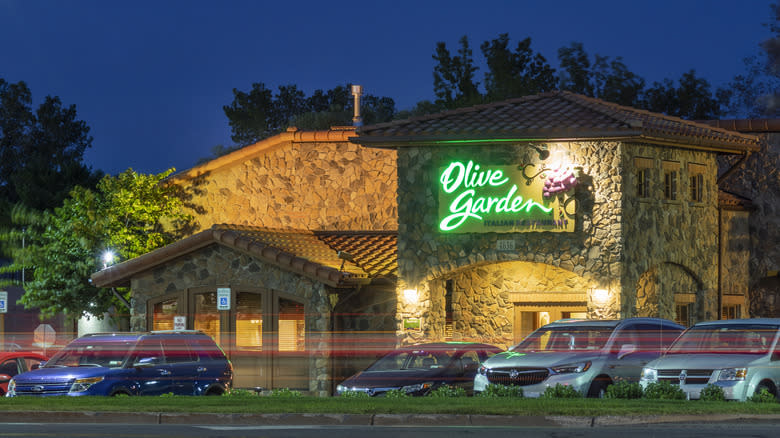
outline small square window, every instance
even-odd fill
[[[690,177],[690,197],[692,202],[703,202],[703,174],[697,174]]]
[[[664,196],[666,200],[677,200],[678,184],[678,171],[674,170],[665,170],[664,175],[665,175],[664,186]]]

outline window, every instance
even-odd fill
[[[174,330],[174,316],[179,315],[178,310],[178,300],[174,298],[156,303],[153,305],[152,326],[152,330]]]
[[[664,199],[671,201],[677,200],[678,196],[679,170],[680,166],[679,162],[665,161],[663,162],[664,178]]]
[[[445,302],[445,339],[452,339],[453,333],[453,297],[454,281],[451,279],[445,281],[445,292],[444,296]]]
[[[262,351],[263,320],[262,295],[257,293],[240,292],[236,294],[236,347],[243,350],[253,350]]]
[[[724,305],[722,309],[722,319],[737,319],[741,318],[741,305]]]
[[[303,304],[290,300],[279,298],[278,343],[278,351],[305,351],[305,316]]]
[[[220,331],[220,315],[217,309],[217,296],[216,291],[212,292],[200,293],[194,295],[194,302],[193,329],[200,330],[212,337],[214,339],[219,339]]]
[[[675,322],[681,325],[688,326],[690,325],[692,312],[692,303],[687,303],[679,304],[680,303],[676,304],[676,311]]]
[[[636,195],[641,198],[646,198],[651,196],[650,187],[651,172],[653,167],[653,159],[637,157],[634,159],[634,163],[636,174]]]
[[[700,203],[704,201],[704,175],[706,168],[704,165],[689,163],[688,167],[689,177],[690,201]]]

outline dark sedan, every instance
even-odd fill
[[[412,396],[424,396],[439,387],[445,385],[464,388],[468,394],[473,394],[473,380],[481,362],[503,350],[493,345],[474,343],[429,343],[402,347],[382,357],[365,370],[352,376],[337,386],[337,395],[347,392],[365,392],[372,396],[382,396],[390,390],[402,390]]]

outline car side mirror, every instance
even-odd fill
[[[0,383],[5,383],[11,380],[12,377],[10,375],[4,374],[0,374]]]
[[[39,363],[35,363],[30,366],[30,370],[35,370],[40,368],[45,365],[45,362],[43,361]]]
[[[623,344],[618,352],[617,359],[621,359],[627,355],[631,354],[637,351],[636,345],[632,344]]]

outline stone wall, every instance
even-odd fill
[[[625,238],[622,257],[625,261],[621,282],[625,299],[622,308],[623,316],[645,315],[674,318],[675,294],[696,293],[695,320],[717,319],[718,204],[715,154],[711,153],[650,145],[628,144],[623,151],[623,161],[627,164],[622,173],[625,191],[622,222]],[[651,171],[649,196],[642,198],[635,197],[637,184],[634,162],[635,158],[650,158],[654,164]],[[679,162],[678,201],[664,200],[664,173],[661,161]],[[689,171],[688,163],[705,166],[703,203],[690,202]],[[637,313],[637,307],[646,306],[641,313]]]
[[[397,230],[396,190],[397,186],[395,151],[365,148],[346,142],[328,142],[308,143],[286,142],[246,160],[214,169],[203,175],[187,180],[180,180],[193,194],[191,202],[200,208],[194,212],[201,230],[220,223],[278,228],[291,228],[313,230]]]
[[[589,309],[591,315],[602,317],[617,317],[620,307],[620,281],[622,269],[622,165],[621,144],[617,142],[548,143],[551,155],[581,167],[581,181],[576,190],[578,206],[575,232],[566,233],[548,232],[464,234],[441,234],[437,227],[438,200],[436,191],[437,169],[454,159],[467,160],[472,159],[481,163],[506,165],[535,162],[538,152],[528,145],[497,146],[422,147],[405,147],[398,150],[399,176],[398,204],[399,208],[399,297],[405,288],[418,289],[419,300],[415,303],[399,302],[398,328],[404,342],[408,343],[423,339],[441,339],[442,329],[440,280],[454,276],[460,271],[473,273],[483,266],[512,261],[545,264],[569,272],[581,294],[587,294],[590,288],[608,289],[611,297],[603,307]],[[461,322],[462,334],[486,332],[485,335],[505,340],[511,331],[511,319],[504,314],[489,329],[480,325],[491,316],[474,316],[473,322]],[[520,286],[507,283],[498,287],[487,287],[495,296],[488,297],[477,292],[463,304],[504,302],[498,307],[505,310],[508,306],[502,295]],[[403,332],[402,318],[427,314],[425,332]],[[498,239],[513,239],[515,250],[503,251],[496,248]],[[490,283],[493,274],[487,272],[468,281],[475,283]]]
[[[282,292],[286,295],[295,297],[304,303],[306,318],[307,350],[311,351],[309,363],[309,389],[312,394],[323,396],[330,395],[329,381],[329,335],[330,304],[327,287],[322,284],[263,263],[247,255],[239,253],[220,245],[215,244],[177,258],[152,270],[141,273],[133,277],[131,287],[133,291],[131,330],[147,331],[147,302],[158,297],[177,294],[181,296],[191,289],[229,287],[238,291],[244,288],[255,291],[259,288],[270,291]]]
[[[547,143],[551,155],[581,168],[580,182],[576,189],[577,209],[575,232],[550,232],[443,234],[437,229],[438,200],[436,190],[437,169],[454,159],[506,165],[532,162],[538,151],[527,145],[506,146],[406,147],[399,149],[399,297],[404,289],[417,289],[419,299],[415,304],[399,300],[398,329],[403,342],[409,343],[427,339],[440,339],[444,336],[443,281],[451,277],[461,284],[456,290],[465,291],[457,300],[456,335],[506,344],[512,333],[511,297],[517,292],[571,294],[586,297],[588,317],[601,318],[627,317],[637,315],[637,296],[642,293],[642,305],[651,303],[650,314],[674,319],[677,296],[696,297],[695,319],[710,319],[717,316],[717,247],[718,240],[716,168],[715,154],[667,147],[613,142]],[[641,200],[637,199],[634,156],[653,159],[651,197]],[[665,160],[679,162],[679,201],[663,201],[663,171],[660,163]],[[705,167],[704,202],[694,204],[689,202],[688,162]],[[508,262],[532,262],[560,270],[558,281],[552,284],[542,282],[534,269],[507,270]],[[423,315],[424,330],[403,331],[402,319]],[[497,249],[498,239],[514,241],[515,250],[505,251]],[[607,291],[606,303],[595,303],[595,290]],[[520,285],[514,277],[528,276],[533,285]],[[543,297],[551,307],[560,306],[552,296]]]
[[[750,309],[747,316],[756,317],[780,317],[780,278],[778,274],[780,265],[780,134],[760,134],[764,141],[758,152],[753,154],[733,173],[722,181],[721,186],[726,190],[750,199],[755,209],[750,212],[749,221],[750,247],[749,274],[749,294]],[[735,156],[726,156],[721,159],[721,171],[726,171],[740,159]]]

